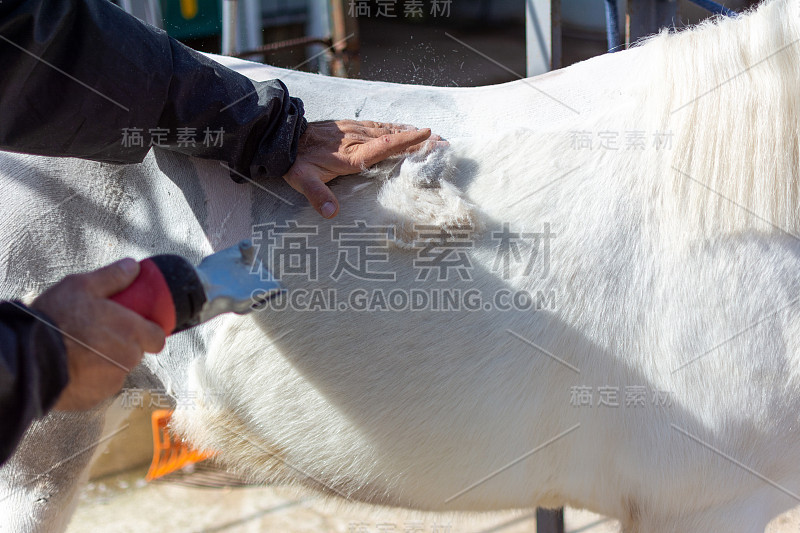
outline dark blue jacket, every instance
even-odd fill
[[[256,179],[282,176],[295,160],[298,141],[306,126],[302,101],[289,96],[285,85],[278,80],[257,83],[214,62],[167,36],[165,32],[144,24],[106,0],[2,0],[0,10],[0,150],[55,156],[68,156],[115,163],[136,163],[142,160],[153,144],[191,156],[225,161],[234,171],[231,177]],[[31,420],[48,412],[68,380],[65,349],[60,335],[41,321],[47,318],[19,304],[1,303],[0,308],[0,464],[9,457]],[[221,131],[221,142],[212,142]]]

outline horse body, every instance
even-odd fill
[[[148,357],[133,379],[197,397],[193,408],[176,410],[174,427],[198,447],[218,450],[221,461],[257,481],[292,480],[347,499],[430,510],[482,510],[570,504],[619,518],[626,531],[762,531],[772,517],[795,504],[800,488],[798,322],[797,122],[798,6],[775,0],[751,15],[677,35],[662,35],[641,47],[536,78],[490,88],[442,89],[332,79],[224,60],[257,79],[280,77],[306,104],[310,120],[349,117],[428,125],[452,142],[449,148],[389,161],[363,175],[341,178],[333,185],[343,207],[335,221],[323,221],[282,182],[259,188],[231,184],[220,165],[156,151],[139,166],[122,167],[3,154],[3,179],[15,192],[7,197],[6,235],[4,295],[32,293],[70,272],[92,268],[119,256],[174,252],[194,260],[252,234],[288,293],[248,318],[226,316],[170,339],[166,353]],[[17,529],[53,528],[64,521],[74,497],[75,482],[89,458],[67,462],[37,478],[62,451],[42,454],[41,436],[67,425],[66,415],[55,414],[33,426],[16,456],[0,472],[8,496],[0,506]],[[353,271],[345,237],[366,230],[379,235],[373,272]],[[279,243],[297,238],[313,267],[293,275]],[[104,418],[100,409],[74,445],[95,446]],[[621,146],[579,147],[586,131],[595,143],[616,132]],[[431,262],[431,251],[454,244],[449,264]],[[27,224],[26,201],[41,215],[36,224]],[[48,507],[35,503],[45,492],[55,501]],[[412,311],[411,299],[429,298]]]

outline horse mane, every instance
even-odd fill
[[[619,81],[620,93],[630,95],[605,108],[592,110],[550,125],[548,131],[519,129],[481,134],[479,142],[455,144],[456,156],[480,161],[485,183],[471,193],[480,207],[511,220],[524,220],[530,208],[545,218],[572,213],[574,220],[585,219],[590,211],[597,215],[593,223],[600,223],[603,213],[625,213],[632,224],[664,243],[680,247],[707,238],[745,232],[781,233],[800,238],[800,141],[800,3],[795,0],[771,0],[736,18],[718,17],[680,32],[666,30],[637,44],[628,54],[629,71]],[[642,149],[575,149],[574,133],[583,131],[593,134],[639,132],[647,135],[647,146]],[[424,178],[389,181],[389,205],[413,205],[406,214],[411,221],[429,223],[418,201]],[[480,221],[481,215],[469,205],[446,202],[438,196],[429,204],[439,206],[442,224],[456,220]],[[372,173],[421,175],[438,170],[435,158],[421,159],[421,170],[414,158],[403,158],[400,166],[395,162]],[[511,191],[501,191],[495,175],[520,176]],[[669,135],[669,148],[655,149],[651,141],[654,133]],[[415,200],[403,203],[399,190]]]
[[[733,18],[717,18],[684,31],[676,32],[664,31],[642,43],[639,51],[643,72],[635,74],[642,80],[641,97],[627,118],[635,123],[645,120],[645,127],[672,132],[674,144],[666,157],[651,162],[658,166],[650,169],[658,178],[654,192],[667,209],[665,219],[672,220],[678,234],[693,229],[705,236],[747,230],[773,232],[777,230],[800,236],[800,212],[798,208],[798,130],[800,126],[800,4],[792,0],[774,0],[765,3],[746,15]]]

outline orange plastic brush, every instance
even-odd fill
[[[154,443],[153,458],[149,470],[146,476],[146,481],[152,481],[172,472],[179,470],[187,465],[196,463],[211,457],[215,453],[194,450],[178,439],[174,439],[167,428],[172,414],[172,410],[156,410],[152,414],[153,445]]]

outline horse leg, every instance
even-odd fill
[[[738,533],[764,533],[767,525],[771,518],[776,514],[774,509],[769,506],[770,500],[765,500],[764,495],[759,492],[747,500],[712,507],[701,511],[689,512],[676,516],[649,516],[644,514],[633,522],[622,528],[623,533],[702,533],[715,532]]]
[[[85,412],[52,412],[32,425],[27,431],[15,453],[0,469],[0,531],[17,532],[56,532],[65,530],[76,506],[80,489],[86,483],[93,457],[101,452],[111,437],[125,430],[126,425],[121,425],[130,412],[122,408],[119,398],[115,401],[110,400],[93,410]]]

